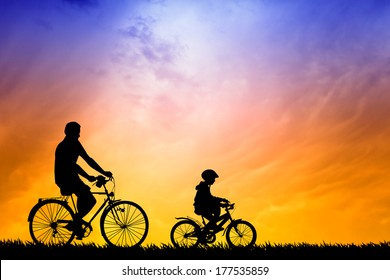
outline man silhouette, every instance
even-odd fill
[[[81,227],[83,222],[82,218],[87,214],[88,214],[95,204],[96,200],[91,192],[89,187],[80,179],[79,174],[91,182],[95,181],[96,177],[90,175],[79,166],[77,162],[79,155],[92,168],[98,172],[108,177],[112,177],[112,173],[104,170],[89,156],[79,141],[80,133],[80,125],[76,122],[68,122],[65,127],[65,138],[58,145],[55,152],[55,164],[54,168],[55,178],[55,182],[60,189],[62,195],[70,195],[74,193],[77,197],[77,213],[75,219],[75,223],[72,227],[71,230],[75,231],[76,235],[81,238],[83,234]]]

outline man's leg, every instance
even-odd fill
[[[76,238],[81,240],[84,236],[85,231],[84,230],[82,226],[85,222],[84,223],[83,217],[88,214],[95,204],[96,204],[96,200],[90,190],[90,188],[81,181],[76,192],[75,193],[77,197],[77,212],[75,216],[75,218],[74,231],[77,237]]]
[[[76,195],[78,197],[77,202],[77,208],[78,212],[76,216],[77,216],[77,218],[81,220],[83,217],[89,213],[96,203],[96,199],[95,198],[91,192],[89,187],[82,182],[81,183],[77,192]]]

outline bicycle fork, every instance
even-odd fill
[[[125,228],[127,227],[121,220],[118,213],[120,212],[123,213],[125,212],[125,208],[118,206],[112,206],[110,210],[113,216],[115,223],[121,227],[121,228]]]
[[[237,222],[242,221],[242,219],[237,219],[235,220],[231,219],[231,225],[234,229],[236,233],[237,233],[240,238],[242,238],[244,235],[239,229],[237,225]],[[226,229],[225,229],[223,234],[224,236],[228,228],[227,226]]]

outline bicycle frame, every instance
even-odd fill
[[[37,204],[33,206],[28,217],[30,235],[35,243],[48,245],[53,244],[70,244],[74,238],[81,240],[89,236],[93,229],[91,224],[100,213],[100,221],[99,225],[102,236],[109,245],[123,247],[140,245],[145,239],[147,235],[149,227],[149,223],[146,213],[138,204],[131,201],[119,199],[115,199],[115,182],[113,178],[106,179],[105,177],[98,175],[95,185],[103,189],[91,192],[93,196],[103,195],[105,197],[100,199],[98,204],[88,216],[88,218],[79,222],[76,220],[78,211],[76,201],[78,200],[72,194],[63,196],[39,198]],[[108,192],[106,184],[110,181],[113,183],[113,187]]]
[[[73,194],[70,194],[72,195],[47,198],[42,198],[38,199],[38,203],[34,206],[30,212],[28,217],[28,221],[32,220],[32,215],[35,211],[34,210],[39,207],[40,202],[47,200],[53,200],[58,201],[62,204],[65,205],[69,205],[73,206],[73,210],[75,215],[77,213],[77,209],[75,201]],[[106,199],[103,202],[99,208],[89,221],[87,222],[89,226],[96,217],[102,210],[107,208],[111,205],[118,201],[120,201],[120,199],[117,200],[110,198],[115,196],[114,192],[109,193],[105,185],[105,183],[101,183],[104,188],[104,192],[92,192],[93,195],[106,195]],[[65,223],[70,221],[64,221],[60,220],[57,222],[63,222]],[[70,205],[69,201],[69,197],[70,198],[72,202]]]
[[[231,224],[234,221],[239,221],[243,219],[233,219],[231,215],[229,210],[231,209],[229,205],[225,205],[224,208],[226,212],[218,218],[216,227],[220,227],[222,228],[229,220]],[[202,215],[203,225],[197,220],[193,218],[189,217],[178,217],[175,219],[182,220],[189,220],[197,223],[201,228],[206,229],[208,224],[205,223],[205,217],[203,216]],[[225,235],[227,228],[226,228],[223,233],[223,235]],[[208,228],[207,231],[209,231],[212,229]]]
[[[247,221],[240,219],[233,219],[231,210],[234,209],[234,204],[227,203],[220,206],[226,211],[212,222],[206,223],[204,215],[202,216],[203,224],[197,220],[190,217],[181,217],[175,218],[179,220],[172,228],[170,234],[170,238],[175,247],[195,247],[201,244],[206,245],[214,243],[217,239],[217,233],[223,231],[222,235],[226,237],[226,240],[230,247],[234,248],[237,247],[247,247],[255,244],[257,235],[256,231],[253,225]]]
[[[222,228],[228,221],[232,222],[233,220],[229,211],[226,208],[226,213],[220,216],[220,218],[218,219],[216,227],[218,227]],[[223,233],[223,235],[225,234],[226,230],[226,228]]]
[[[87,223],[90,225],[92,222],[102,210],[107,208],[114,203],[121,200],[110,199],[115,196],[113,192],[111,192],[109,193],[105,185],[106,184],[103,184],[104,190],[104,192],[90,192],[94,195],[105,195],[107,196],[99,208],[92,217]],[[70,195],[72,202],[73,208],[75,211],[75,215],[77,212],[77,208],[73,197],[73,193],[72,195]]]

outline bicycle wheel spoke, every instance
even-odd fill
[[[134,203],[126,201],[123,201],[118,203],[106,211],[102,216],[101,224],[102,234],[105,240],[110,244],[122,247],[140,245],[146,237],[148,229],[148,222],[146,214],[139,206]]]
[[[229,227],[227,233],[226,237],[229,244],[231,246],[240,247],[238,246],[244,247],[251,246],[255,243],[256,239],[256,232],[254,227],[249,223],[245,221],[237,221],[233,226]]]
[[[181,221],[174,225],[174,226],[171,231],[171,240],[173,244],[177,247],[189,247],[196,246],[198,243],[198,238],[195,233],[196,233],[196,229],[200,227],[199,226],[192,222],[188,221]]]
[[[63,224],[67,224],[73,220],[73,213],[71,209],[65,204],[56,200],[48,200],[41,203],[40,207],[33,213],[33,217],[30,221],[30,233],[34,241],[34,242],[48,245],[51,244],[66,244],[71,242],[74,237],[73,233],[63,227]]]
[[[123,228],[118,227],[118,224],[114,221],[116,220],[111,220],[108,222],[107,220],[107,224],[111,225],[110,226],[106,226],[106,229],[107,237],[112,240],[116,239],[116,245],[121,244],[125,244],[127,243],[134,244],[142,237],[145,227],[133,227],[134,223],[129,224],[127,227]],[[144,223],[143,219],[142,222],[137,224],[142,224]],[[124,223],[122,224],[126,224],[128,223]]]

